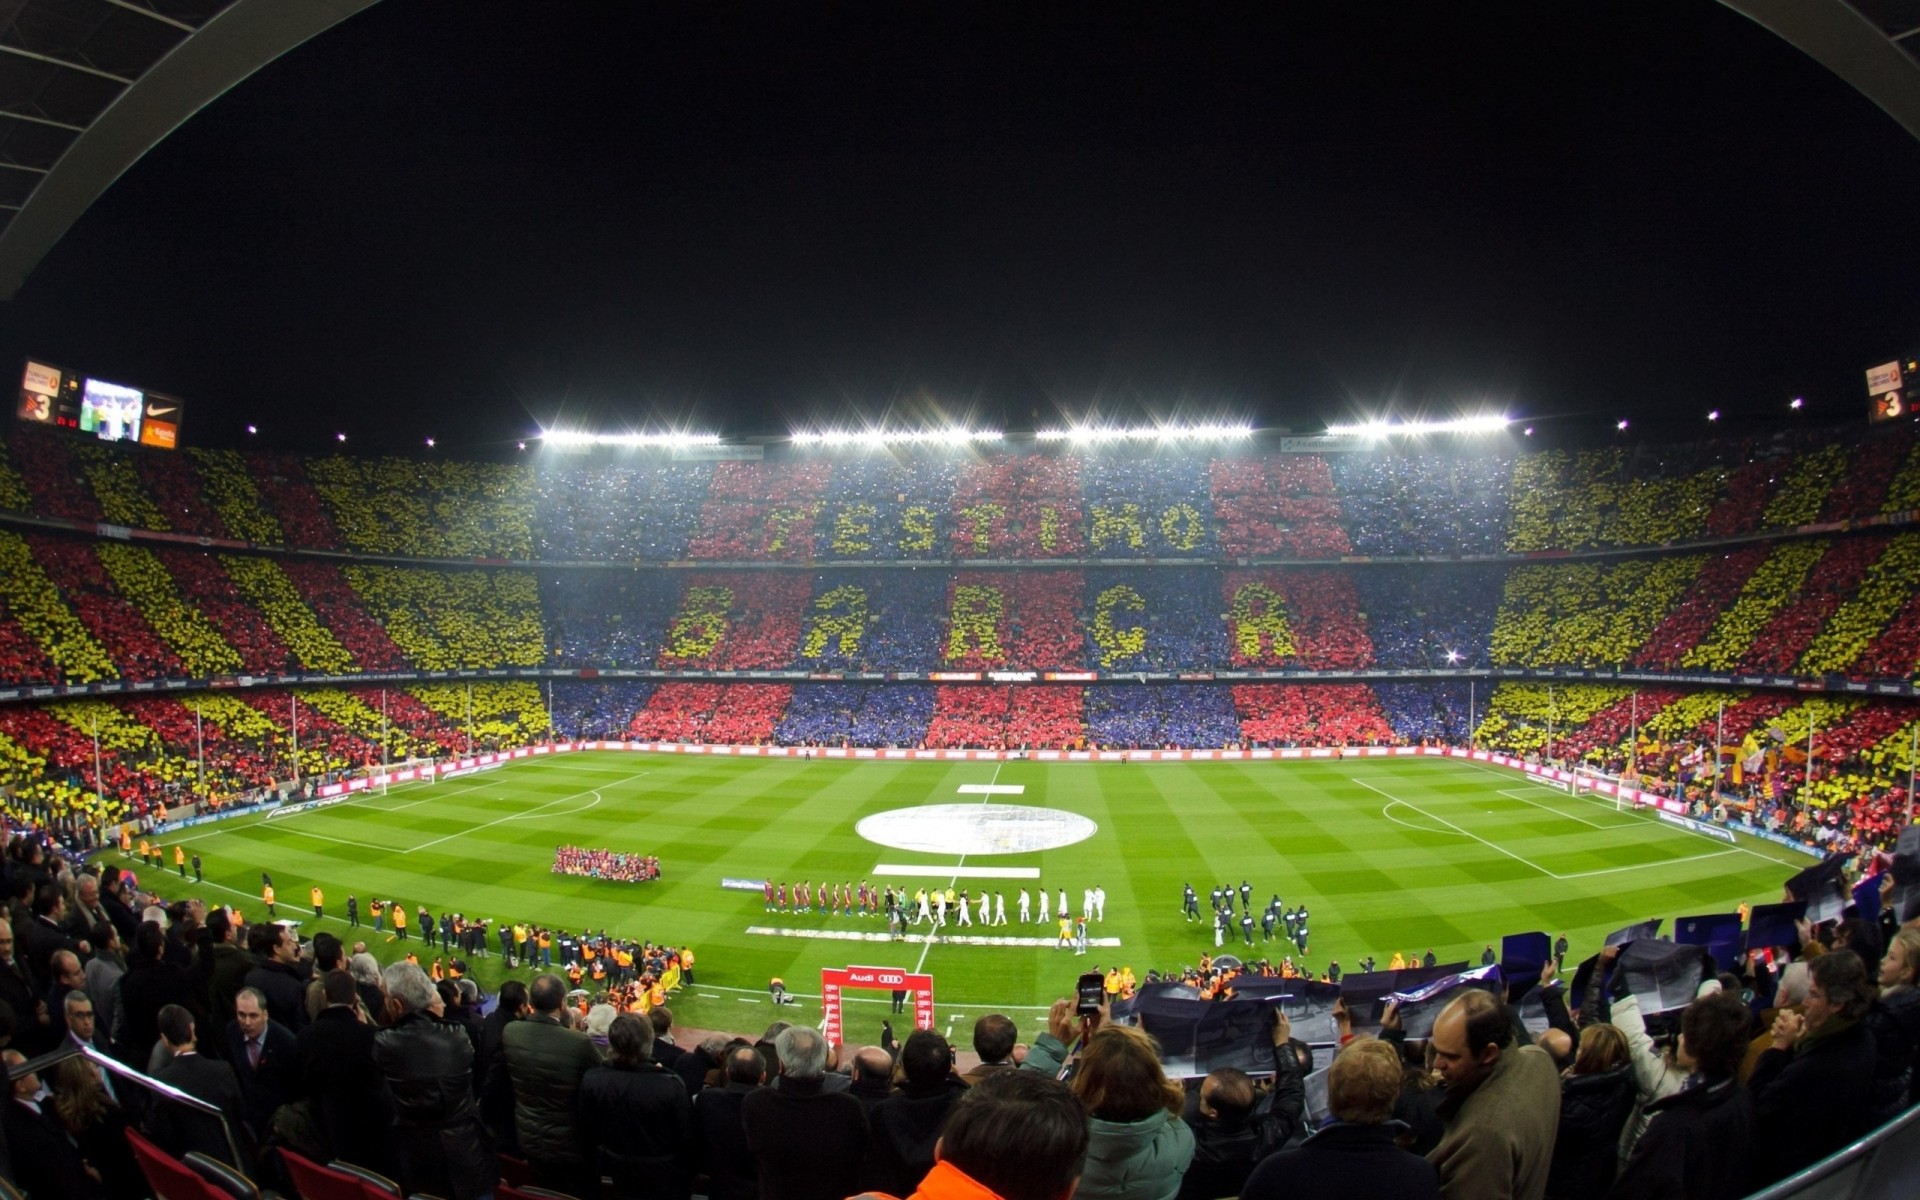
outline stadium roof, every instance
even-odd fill
[[[1747,16],[1816,60],[1890,115],[1915,137],[1920,139],[1920,0],[1719,0],[1724,5]]]
[[[193,114],[266,64],[377,0],[0,0],[0,300],[11,299],[47,252],[119,176]],[[1920,139],[1920,0],[1719,0],[1783,38],[1830,69]]]
[[[194,113],[274,59],[376,0],[0,0],[0,299],[11,299],[44,255],[119,176]]]

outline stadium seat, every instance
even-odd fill
[[[503,1182],[496,1188],[495,1195],[496,1200],[579,1200],[570,1194],[533,1186],[515,1186]]]
[[[383,1197],[400,1197],[403,1193],[398,1184],[377,1172],[337,1159],[328,1164],[328,1169],[352,1176],[359,1180],[367,1200],[379,1200]]]
[[[227,1200],[228,1193],[218,1188],[185,1163],[168,1154],[130,1126],[126,1131],[126,1137],[138,1165],[157,1196],[164,1200]]]
[[[278,1150],[301,1200],[367,1200],[369,1193],[366,1183],[360,1176],[331,1166],[324,1166],[283,1147]]]
[[[232,1200],[277,1200],[277,1193],[263,1190],[248,1177],[229,1165],[198,1151],[188,1153],[184,1161],[187,1166],[221,1195]]]
[[[525,1159],[504,1153],[496,1153],[503,1184],[521,1187],[529,1184],[532,1177],[531,1165]]]

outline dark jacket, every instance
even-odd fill
[[[355,1007],[327,1007],[295,1038],[304,1086],[334,1156],[391,1177],[400,1173],[392,1143],[393,1120],[388,1094],[374,1056],[377,1028],[359,1021]]]
[[[709,1177],[709,1200],[759,1200],[759,1182],[757,1160],[746,1140],[742,1111],[745,1097],[758,1090],[757,1086],[730,1082],[718,1087],[704,1088],[694,1099],[695,1140],[698,1165]]]
[[[1835,1017],[1840,1027],[1804,1037],[1792,1051],[1768,1049],[1760,1057],[1747,1085],[1754,1106],[1754,1188],[1770,1185],[1832,1153],[1869,1131],[1874,1126],[1869,1087],[1875,1068],[1875,1045],[1864,1019],[1846,1023]]]
[[[521,1149],[529,1162],[571,1166],[587,1163],[587,1151],[575,1122],[577,1091],[586,1071],[601,1064],[601,1054],[585,1034],[561,1026],[554,1018],[537,1014],[508,1024],[502,1032],[502,1048],[514,1093],[516,1132]]]
[[[742,1117],[747,1143],[760,1166],[760,1200],[841,1200],[858,1192],[858,1173],[868,1142],[867,1122],[859,1102],[843,1091],[824,1092],[820,1081],[783,1077],[783,1087],[756,1089],[742,1100]]]
[[[38,1113],[14,1097],[0,1101],[0,1126],[14,1166],[10,1180],[33,1197],[60,1197],[64,1200],[87,1200],[103,1195],[101,1188],[85,1174],[85,1163],[53,1111],[51,1097],[43,1103]]]
[[[28,923],[15,928],[16,945],[15,951],[37,980],[51,980],[50,959],[54,953],[62,949],[79,954],[79,943],[51,921],[42,916],[34,916]]]
[[[864,1110],[868,1112],[869,1140],[864,1173],[866,1189],[897,1196],[909,1196],[934,1164],[934,1148],[953,1105],[966,1093],[967,1085],[955,1075],[931,1087],[917,1087],[899,1091]]]
[[[223,1040],[224,1054],[240,1085],[245,1102],[249,1128],[256,1139],[264,1140],[274,1112],[282,1105],[301,1096],[300,1061],[295,1036],[276,1021],[269,1019],[261,1040],[261,1053],[257,1067],[251,1064],[237,1021],[228,1021]]]
[[[42,1002],[42,994],[31,972],[16,954],[13,960],[0,968],[0,1003],[5,1003],[15,1017],[13,1046],[32,1056],[51,1048],[58,1039],[51,1028],[38,1026],[36,1015],[37,1006]]]
[[[1253,1110],[1246,1115],[1207,1117],[1199,1111],[1199,1090],[1190,1093],[1184,1117],[1194,1136],[1194,1156],[1181,1182],[1180,1200],[1206,1200],[1237,1195],[1258,1163],[1301,1132],[1304,1110],[1304,1084],[1295,1055],[1281,1054],[1275,1059],[1281,1068],[1271,1092],[1259,1096]]]
[[[462,1029],[437,1022],[424,1013],[410,1013],[397,1024],[375,1034],[372,1057],[386,1085],[394,1118],[394,1139],[406,1191],[431,1193],[452,1200],[468,1200],[492,1192],[498,1182],[498,1160],[474,1105],[471,1079],[473,1047]]]
[[[124,1029],[120,1049],[126,1060],[142,1070],[146,1067],[149,1054],[158,1040],[157,1015],[161,1008],[176,1003],[194,1013],[196,1020],[204,1023],[205,1014],[192,986],[188,970],[157,959],[130,961],[127,973],[119,981],[119,1021]]]
[[[1870,1104],[1875,1125],[1883,1124],[1905,1108],[1912,1098],[1917,1059],[1920,1055],[1920,989],[1905,987],[1876,999],[1865,1020],[1875,1044],[1875,1068],[1871,1086]]]
[[[241,1159],[250,1158],[250,1148],[244,1120],[244,1101],[237,1078],[227,1064],[194,1052],[173,1057],[155,1076],[160,1081],[220,1108],[241,1145]],[[245,1171],[251,1171],[251,1162],[237,1162],[219,1121],[209,1115],[162,1100],[151,1105],[147,1119],[150,1138],[177,1158],[196,1150]]]
[[[1396,1121],[1380,1125],[1332,1124],[1318,1131],[1297,1147],[1272,1154],[1258,1164],[1240,1192],[1241,1200],[1288,1200],[1303,1196],[1336,1196],[1343,1200],[1440,1200],[1438,1172],[1428,1160],[1397,1147],[1395,1137],[1404,1130]]]
[[[1631,1064],[1625,1064],[1608,1071],[1561,1078],[1561,1113],[1546,1190],[1549,1200],[1589,1200],[1604,1195],[1613,1182],[1619,1159],[1621,1136],[1636,1101],[1636,1082]]]
[[[272,960],[263,960],[256,957],[253,966],[244,976],[243,986],[259,989],[266,997],[269,1017],[292,1033],[298,1033],[309,1021],[306,1003],[306,990],[311,978],[311,971]]]
[[[503,1008],[497,1008],[483,1020],[475,1057],[474,1082],[481,1115],[501,1152],[520,1155],[515,1127],[513,1087],[502,1046],[501,1036],[506,1026],[520,1019],[516,1013]]]
[[[252,956],[233,942],[212,944],[201,952],[206,955],[207,987],[204,1010],[208,1019],[203,1024],[203,1035],[209,1029],[216,1031],[223,1029],[226,1023],[234,1018],[236,998],[255,962]],[[202,1051],[207,1049],[204,1035]]]
[[[643,1196],[660,1200],[684,1199],[692,1193],[693,1105],[680,1076],[660,1063],[650,1062],[640,1066],[609,1065],[590,1068],[581,1081],[577,1098],[580,1135],[590,1149],[598,1149],[598,1174],[612,1177],[616,1200],[635,1200]]]
[[[1651,1120],[1608,1194],[1614,1200],[1735,1200],[1747,1194],[1751,1165],[1753,1109],[1749,1095],[1735,1078],[1716,1081],[1692,1080],[1682,1090],[1649,1104],[1644,1112]]]
[[[721,1065],[708,1056],[704,1049],[696,1047],[682,1054],[672,1068],[682,1078],[690,1098],[695,1096],[704,1088],[707,1074]]]

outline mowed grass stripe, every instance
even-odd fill
[[[878,861],[958,861],[876,847],[852,832],[864,814],[936,803],[970,803],[958,784],[987,781],[996,765],[697,757],[610,752],[537,759],[442,784],[416,785],[271,822],[253,818],[185,832],[182,843],[203,853],[211,881],[257,897],[260,871],[273,872],[284,917],[305,914],[306,886],[318,880],[336,917],[348,893],[389,898],[485,916],[609,930],[698,947],[701,981],[746,991],[675,996],[680,1021],[754,1032],[775,1014],[739,1004],[778,973],[798,992],[814,992],[822,965],[914,966],[922,945],[744,937],[748,924],[875,930],[880,922],[818,916],[768,918],[758,893],[722,891],[722,876],[858,883]],[[1444,958],[1476,958],[1482,944],[1529,928],[1569,934],[1581,954],[1628,920],[1718,911],[1777,897],[1782,879],[1809,860],[1743,839],[1742,852],[1637,815],[1620,814],[1621,831],[1601,830],[1498,794],[1528,784],[1518,773],[1479,771],[1448,759],[1236,764],[1004,764],[998,781],[1027,785],[1025,796],[989,799],[1062,808],[1092,817],[1101,831],[1080,846],[991,859],[994,864],[1040,865],[1048,889],[1067,888],[1076,911],[1085,886],[1108,889],[1106,934],[1126,944],[1112,961],[1171,970],[1211,947],[1211,927],[1187,924],[1179,913],[1180,885],[1252,881],[1256,912],[1276,890],[1289,907],[1305,902],[1313,912],[1312,966],[1431,946]],[[1094,962],[1043,949],[935,947],[928,953],[943,1016],[1043,1002],[1070,989],[1074,974]],[[666,878],[638,886],[559,877],[549,871],[553,846],[568,841],[660,855]],[[1388,799],[1354,781],[1370,783],[1561,874],[1636,864],[1635,870],[1558,881],[1402,808],[1392,810],[1427,833],[1382,816]],[[1608,805],[1541,790],[1538,800],[1607,823]],[[348,847],[302,836],[305,829],[385,848]],[[583,792],[587,795],[525,818],[492,822]],[[500,976],[497,959],[479,970],[490,987]],[[409,854],[401,852],[451,834],[452,840]],[[210,903],[232,898],[209,887]]]

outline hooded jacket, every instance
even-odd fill
[[[1561,1078],[1561,1107],[1546,1195],[1554,1200],[1586,1200],[1604,1195],[1613,1182],[1619,1163],[1618,1148],[1622,1132],[1635,1106],[1636,1086],[1632,1066],[1624,1064],[1607,1071]]]

